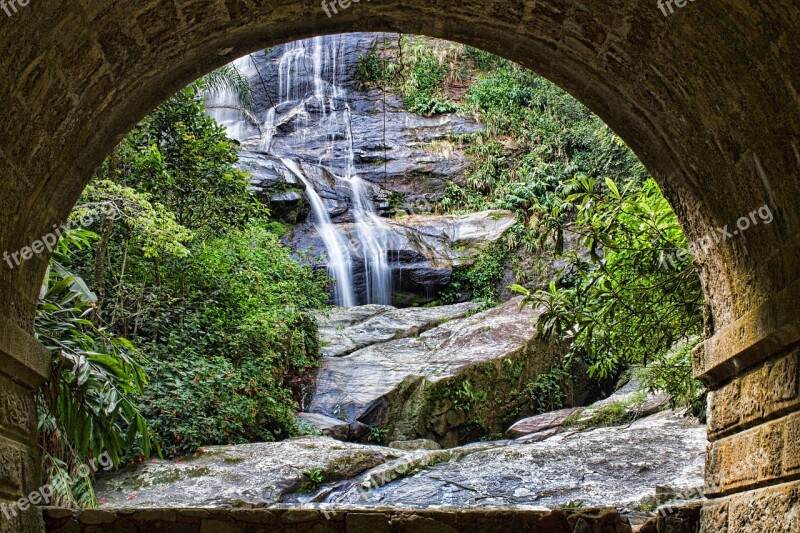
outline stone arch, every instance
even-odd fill
[[[17,0],[2,21],[2,122],[0,128],[0,252],[21,250],[65,219],[91,175],[107,153],[138,120],[182,86],[215,67],[258,48],[314,35],[360,31],[399,31],[464,42],[516,61],[560,84],[606,121],[633,149],[657,179],[693,241],[714,233],[763,205],[769,205],[776,219],[700,253],[698,263],[707,297],[707,340],[696,352],[697,373],[720,390],[711,398],[710,476],[725,471],[727,456],[748,453],[741,430],[766,431],[782,444],[772,452],[773,466],[718,490],[718,496],[796,477],[800,455],[782,443],[791,435],[791,413],[800,402],[797,355],[784,350],[800,339],[800,317],[793,307],[800,293],[797,231],[800,226],[800,52],[800,6],[790,0],[744,2],[739,0],[646,3],[629,0],[382,0],[355,2],[329,18],[317,0],[145,0],[137,3],[81,0],[23,5]],[[47,258],[43,253],[15,268],[0,265],[0,371],[24,389],[32,389],[47,373],[47,358],[29,334]],[[30,460],[30,427],[3,421],[2,430],[24,463]],[[2,493],[10,498],[36,482],[22,475]],[[794,379],[785,387],[771,387],[777,375]]]

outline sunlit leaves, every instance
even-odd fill
[[[621,189],[611,179],[604,179],[602,188],[594,179],[584,177],[574,180],[575,191],[550,210],[539,213],[543,223],[555,232],[576,234],[581,246],[568,254],[569,264],[562,272],[560,281],[530,297],[531,303],[544,305],[546,310],[540,319],[539,328],[542,336],[572,342],[573,354],[589,359],[591,373],[603,377],[611,375],[630,364],[640,364],[663,360],[676,343],[683,342],[700,332],[702,327],[702,293],[698,277],[690,263],[679,264],[676,268],[664,269],[660,259],[664,251],[685,245],[685,239],[675,215],[653,181],[649,180],[641,185],[628,180]],[[678,396],[691,384],[691,373],[685,372],[681,382],[672,383]],[[573,223],[565,223],[563,212],[573,213]]]

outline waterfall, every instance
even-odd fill
[[[312,209],[313,223],[323,242],[328,256],[328,273],[335,280],[334,300],[337,305],[345,307],[366,304],[392,304],[392,271],[388,259],[390,232],[375,210],[369,187],[356,173],[351,113],[345,84],[345,62],[340,49],[341,37],[316,37],[282,46],[276,67],[278,80],[277,101],[258,118],[263,121],[257,128],[240,113],[227,109],[211,109],[209,113],[228,127],[229,136],[240,141],[252,141],[253,134],[257,136],[256,150],[280,158],[286,168],[304,184]],[[297,155],[286,147],[286,138],[276,149],[273,142],[279,127],[292,121],[301,143],[313,136],[323,139],[323,149],[318,159],[308,162],[326,168],[336,181],[335,189],[349,192],[355,229],[350,233],[358,242],[349,241],[332,222],[326,204],[315,189],[315,184],[296,161]],[[236,61],[235,66],[255,79],[258,75],[254,59],[247,57]],[[223,104],[232,104],[233,95],[224,94],[214,96]],[[357,282],[363,278],[363,287]]]
[[[373,205],[366,193],[363,180],[356,175],[349,179],[351,187],[354,215],[364,261],[366,292],[366,303],[371,303],[385,305],[391,305],[392,283],[392,271],[388,261],[388,232],[381,220],[374,211]]]
[[[305,186],[311,204],[315,227],[323,241],[329,256],[328,265],[329,276],[335,280],[334,295],[336,304],[342,307],[353,307],[356,303],[353,287],[352,263],[346,239],[334,230],[326,205],[295,161],[288,158],[280,158],[283,163]]]

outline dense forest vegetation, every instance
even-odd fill
[[[465,286],[472,288],[474,297],[492,305],[499,296],[503,265],[511,265],[518,280],[512,290],[525,295],[527,304],[547,306],[538,326],[542,337],[570,343],[569,358],[585,359],[594,375],[606,377],[634,365],[643,365],[642,378],[648,388],[668,390],[677,404],[688,405],[697,412],[703,411],[703,388],[692,379],[689,351],[702,330],[702,291],[691,261],[672,264],[663,259],[687,245],[675,214],[652,179],[630,150],[607,126],[567,93],[535,74],[498,57],[476,49],[421,38],[405,37],[377,44],[360,62],[359,74],[364,85],[392,89],[402,96],[408,108],[423,114],[454,112],[475,114],[487,128],[475,134],[453,137],[451,141],[473,157],[464,186],[451,183],[439,210],[448,213],[467,212],[490,208],[516,211],[519,223],[507,234],[505,247],[494,247],[474,266],[456,274],[457,293]],[[546,251],[569,261],[545,288],[535,284],[536,257]],[[463,97],[453,88],[468,87]]]
[[[56,505],[94,505],[91,477],[80,467],[106,451],[116,465],[158,455],[169,458],[187,454],[206,444],[233,444],[281,439],[300,433],[295,415],[321,352],[315,315],[327,305],[329,279],[296,261],[280,240],[285,228],[270,219],[268,210],[248,191],[249,176],[236,168],[238,147],[204,111],[204,91],[236,76],[224,70],[181,91],[139,124],[109,157],[79,201],[72,218],[94,220],[91,225],[67,231],[53,259],[40,304],[36,328],[38,338],[53,350],[53,378],[39,395],[40,440],[46,477],[59,481]],[[452,183],[436,209],[442,213],[461,213],[493,208],[515,211],[518,223],[473,266],[455,273],[452,295],[468,286],[474,298],[491,307],[501,299],[503,270],[511,265],[517,278],[513,290],[524,295],[526,304],[547,306],[539,327],[541,337],[570,343],[566,372],[574,359],[586,362],[596,376],[615,376],[632,366],[642,366],[645,386],[668,390],[676,403],[700,409],[702,391],[692,379],[687,351],[702,328],[702,292],[690,261],[664,267],[663,256],[686,246],[675,215],[653,181],[621,140],[577,101],[547,81],[504,60],[467,47],[404,37],[379,44],[361,59],[358,74],[362,84],[398,93],[410,111],[425,115],[453,113],[473,114],[487,127],[478,133],[451,137],[447,142],[467,152],[473,162],[462,185]],[[544,252],[568,259],[556,279],[542,287],[537,284],[535,256]]]

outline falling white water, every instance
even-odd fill
[[[231,137],[243,141],[257,134],[257,150],[280,157],[284,164],[305,186],[312,207],[313,223],[326,248],[328,259],[328,272],[335,282],[334,300],[337,305],[347,307],[363,304],[391,304],[392,288],[392,271],[388,259],[390,232],[375,210],[368,186],[355,172],[351,114],[345,85],[345,63],[340,53],[340,37],[316,37],[286,44],[277,60],[278,82],[278,102],[261,114],[262,123],[255,127],[242,113],[228,109],[210,110],[215,118],[227,126]],[[321,153],[313,163],[326,167],[338,182],[335,189],[349,191],[357,243],[349,243],[332,222],[325,203],[314,188],[314,183],[295,161],[297,156],[285,148],[277,149],[272,145],[277,128],[294,119],[294,131],[303,142],[312,136],[323,138]],[[259,75],[252,59],[248,57],[234,63],[240,71],[254,79]],[[233,105],[235,94],[219,94],[216,99],[223,104]],[[356,282],[363,278],[363,286]]]
[[[334,294],[337,305],[344,307],[352,307],[356,305],[356,301],[352,284],[353,277],[352,270],[352,263],[346,239],[336,231],[331,221],[326,205],[298,165],[292,160],[288,158],[281,158],[282,163],[304,184],[311,204],[315,227],[322,239],[328,253],[328,275],[335,280]]]
[[[376,304],[391,305],[392,283],[392,271],[389,265],[387,243],[388,232],[381,220],[375,213],[372,202],[368,196],[362,179],[354,175],[350,180],[352,195],[354,215],[364,261],[366,290],[366,302]]]

